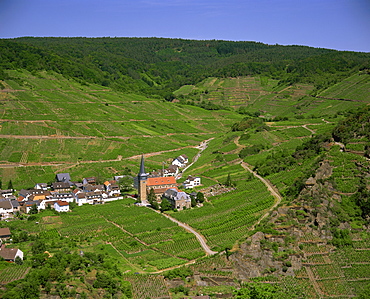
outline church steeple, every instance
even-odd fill
[[[149,175],[145,172],[144,157],[142,154],[140,168],[138,176],[140,182],[140,180],[146,180],[148,176]]]
[[[138,194],[142,203],[146,203],[147,197],[147,182],[148,174],[145,172],[144,157],[142,154],[140,168],[137,178],[138,176]]]

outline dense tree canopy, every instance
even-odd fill
[[[363,53],[347,52],[313,48],[302,46],[291,46],[269,45],[253,42],[238,42],[213,40],[205,41],[157,38],[28,38],[6,39],[0,40],[0,80],[7,78],[6,69],[24,68],[30,71],[43,70],[51,70],[87,83],[95,83],[126,92],[138,92],[150,95],[156,95],[170,100],[173,91],[186,84],[194,84],[209,76],[228,77],[226,76],[264,75],[280,80],[284,83],[309,82],[315,84],[317,89],[324,88],[334,83],[344,75],[363,69],[370,68],[370,53]]]

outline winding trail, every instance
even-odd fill
[[[280,194],[271,183],[252,170],[248,164],[244,162],[241,162],[241,166],[245,169],[247,170],[264,183],[273,197],[275,198],[275,202],[273,206],[269,208],[269,209],[255,224],[251,227],[252,231],[262,220],[268,216],[270,212],[278,206],[282,200],[282,196]]]
[[[196,239],[197,238],[201,245],[207,255],[213,255],[218,253],[219,252],[213,251],[212,251],[208,245],[207,245],[205,237],[199,233],[197,231],[187,224],[181,222],[167,214],[156,211],[158,213],[164,216],[170,220],[186,230],[191,233],[195,235]]]
[[[176,179],[180,179],[181,178],[183,173],[196,162],[197,162],[203,151],[208,147],[208,143],[212,140],[214,139],[214,137],[207,140],[203,141],[202,141],[200,145],[195,148],[198,148],[200,150],[194,158],[192,162],[183,169],[176,177]]]
[[[23,161],[16,163],[5,161],[0,161],[0,168],[12,168],[16,167],[39,166],[59,166],[66,165],[68,169],[68,167],[72,167],[76,165],[83,164],[105,163],[108,162],[118,162],[124,160],[138,159],[142,156],[141,155],[136,155],[123,158],[120,154],[116,159],[104,160],[87,160],[75,162],[62,161],[56,162],[29,162]],[[144,154],[144,157],[154,156],[169,152],[173,152],[185,149],[186,148],[197,148],[201,151],[197,154],[196,159],[191,165],[198,159],[202,151],[206,148],[209,141],[213,139],[213,138],[206,140],[202,141],[200,145],[198,146],[191,145],[178,148],[174,149],[166,150],[155,152]],[[82,139],[78,137],[71,137],[77,139]],[[0,138],[2,138],[4,135],[0,135]],[[90,138],[81,138],[84,139],[91,139]],[[31,135],[30,139],[34,138]],[[59,138],[54,137],[57,139]],[[70,137],[65,137],[68,138]]]
[[[275,202],[273,206],[269,208],[267,212],[251,227],[252,231],[257,225],[259,225],[261,221],[269,215],[270,211],[271,211],[277,207],[281,202],[282,201],[282,197],[279,192],[274,186],[274,185],[252,170],[250,165],[238,158],[237,162],[241,161],[240,162],[241,166],[252,174],[262,182],[263,182],[268,189],[271,194],[275,199]],[[239,142],[240,136],[234,140],[234,142],[238,148],[236,151],[241,151],[239,150],[245,147],[245,146],[240,144]]]

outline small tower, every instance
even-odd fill
[[[139,173],[138,174],[138,194],[142,203],[146,203],[147,199],[147,181],[148,175],[145,171],[144,160],[144,156],[142,155]]]

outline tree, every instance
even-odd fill
[[[266,299],[283,298],[282,295],[283,295],[279,290],[278,286],[266,284],[261,284],[247,283],[249,284],[245,284],[241,289],[235,290],[233,294],[235,296],[232,298],[243,299],[248,299],[246,298],[253,299]]]
[[[114,294],[119,290],[118,285],[118,281],[116,280],[108,274],[107,274],[99,272],[96,275],[96,279],[93,285],[94,288],[101,288],[106,290],[111,294],[113,295]]]
[[[119,185],[121,190],[125,192],[126,192],[130,191],[133,187],[133,177],[128,175],[125,175],[125,176],[119,179]]]
[[[203,203],[205,199],[204,196],[204,194],[203,193],[199,191],[200,192],[198,192],[196,197],[198,202]]]
[[[160,209],[159,208],[159,206],[156,198],[157,198],[156,196],[153,188],[151,188],[149,192],[148,194],[147,192],[147,199],[150,205],[156,210]]]
[[[8,189],[13,190],[13,184],[11,179],[8,184]]]
[[[44,253],[46,249],[46,247],[45,243],[40,240],[36,240],[32,245],[32,252],[34,255],[37,254]]]
[[[29,214],[37,214],[38,212],[38,210],[36,204],[33,204],[30,209],[29,212]]]
[[[18,256],[17,256],[14,261],[17,265],[22,265],[23,264],[23,260]]]
[[[225,186],[229,187],[233,187],[235,184],[232,182],[231,177],[229,172],[227,179],[225,183]]]
[[[160,207],[161,212],[167,211],[171,209],[172,207],[171,203],[165,198],[163,198],[161,204],[161,209]]]
[[[227,260],[229,260],[229,256],[231,255],[230,250],[231,248],[230,247],[226,247],[225,250]]]
[[[191,199],[191,207],[195,207],[197,203],[196,204],[196,200],[195,197],[191,195],[190,197]]]

